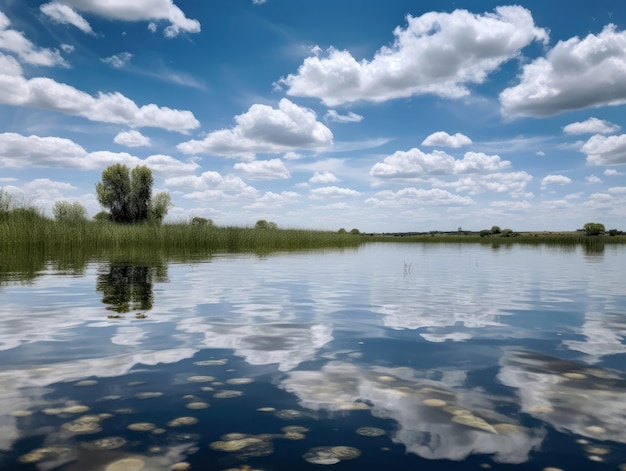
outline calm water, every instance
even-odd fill
[[[220,256],[194,263],[135,266],[118,262],[88,264],[84,270],[61,271],[52,267],[23,279],[19,273],[3,274],[0,284],[0,468],[4,470],[162,470],[179,469],[206,470],[270,470],[319,469],[325,464],[338,469],[428,470],[433,469],[619,469],[626,461],[626,247],[607,247],[603,252],[587,253],[583,250],[517,246],[496,248],[477,245],[385,245],[350,250],[268,256]]]

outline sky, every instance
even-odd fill
[[[379,232],[482,230],[496,225],[516,231],[575,230],[592,221],[626,231],[626,3],[622,0],[574,0],[564,3],[526,0],[513,4],[483,0],[359,0],[133,0],[0,0],[0,187],[50,215],[56,200],[79,201],[92,216],[101,210],[94,187],[109,164],[147,165],[155,176],[154,192],[169,191],[173,202],[166,221],[175,222],[208,217],[218,225],[252,226],[261,218],[278,223],[278,227]]]

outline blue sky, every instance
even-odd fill
[[[155,175],[155,191],[169,191],[174,202],[167,219],[175,221],[202,215],[220,225],[253,225],[258,218],[274,221],[281,227],[324,229],[357,228],[365,232],[482,229],[496,225],[517,230],[574,230],[591,221],[626,230],[626,8],[623,0],[569,1],[565,16],[562,3],[531,0],[510,4],[487,0],[463,1],[345,0],[203,0],[52,0],[0,0],[0,185],[50,214],[56,200],[80,201],[92,215],[101,210],[94,193],[103,169],[114,163],[149,166]]]

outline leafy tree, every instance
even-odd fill
[[[171,204],[171,199],[168,193],[164,192],[156,195],[152,199],[152,192],[153,178],[151,170],[145,166],[135,167],[131,172],[127,166],[120,164],[115,164],[106,168],[102,174],[102,181],[96,184],[96,189],[98,200],[103,207],[109,209],[109,217],[111,221],[119,223],[128,223],[141,222],[149,220],[160,224],[166,215]]]
[[[93,219],[96,221],[110,221],[110,215],[108,212],[104,211],[101,211],[99,212],[93,216]]]
[[[603,224],[599,223],[589,222],[584,225],[583,228],[587,236],[592,236],[604,234],[605,230],[605,226]]]
[[[72,222],[85,221],[87,218],[87,211],[81,203],[77,202],[71,203],[67,201],[60,200],[55,202],[53,210],[54,218],[60,222]]]
[[[205,218],[201,217],[193,217],[190,223],[193,226],[213,226],[214,224],[212,220],[210,219]]]
[[[360,233],[360,231],[356,228],[352,228],[354,229],[351,229],[350,233],[353,235],[359,235]]]
[[[268,221],[264,219],[261,220],[258,220],[255,225],[256,230],[257,229],[277,229],[277,224],[274,222]]]
[[[492,234],[500,234],[501,232],[501,230],[499,226],[492,226],[491,231]]]
[[[344,228],[340,228],[338,231],[339,234],[343,234],[342,235],[347,233],[346,229]]]
[[[149,207],[149,217],[150,221],[160,224],[167,214],[170,206],[172,206],[170,194],[166,192],[161,192],[156,194],[152,200]]]
[[[489,236],[492,232],[489,230],[483,229],[485,230],[481,230],[479,234],[480,234],[480,237],[485,237]]]

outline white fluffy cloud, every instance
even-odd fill
[[[545,188],[551,185],[566,185],[572,183],[572,180],[568,177],[561,175],[548,175],[542,179],[541,184],[541,188]]]
[[[420,205],[431,206],[465,206],[473,204],[472,198],[452,194],[446,190],[436,188],[430,189],[426,189],[410,187],[395,191],[387,190],[376,193],[373,197],[366,200],[365,203],[374,207],[397,208],[408,206]]]
[[[596,165],[607,165],[622,164],[626,163],[626,134],[611,136],[593,135],[582,147],[582,152],[586,154],[588,163]]]
[[[518,54],[520,50],[535,40],[547,40],[547,32],[535,26],[529,10],[518,6],[502,6],[496,8],[494,13],[479,15],[463,10],[456,10],[451,13],[430,12],[418,17],[407,16],[407,28],[397,27],[394,31],[395,41],[391,47],[382,47],[371,61],[365,60],[357,61],[349,52],[330,48],[326,57],[314,56],[308,57],[299,68],[298,72],[281,79],[277,84],[286,86],[288,95],[315,97],[320,99],[329,106],[364,100],[376,102],[422,94],[434,94],[448,98],[458,98],[469,94],[466,84],[483,82],[489,73],[497,69],[500,65]]]
[[[169,26],[165,30],[166,37],[174,37],[181,31],[189,33],[198,33],[201,29],[199,21],[186,17],[183,11],[170,0],[135,0],[131,1],[125,0],[109,0],[105,1],[99,0],[58,0],[52,4],[63,5],[71,9],[93,14],[109,19],[127,21],[143,21],[160,20],[169,22]]]
[[[457,148],[467,145],[471,144],[472,142],[470,138],[460,133],[456,133],[455,135],[449,135],[447,132],[441,131],[433,133],[425,138],[421,145],[428,146],[448,147]]]
[[[181,152],[189,154],[197,154],[204,153],[229,157],[234,157],[252,160],[257,153],[266,153],[275,154],[304,149],[322,150],[333,144],[333,134],[325,125],[318,121],[315,112],[307,108],[299,107],[287,99],[281,99],[278,109],[265,105],[257,104],[252,105],[247,112],[235,117],[236,127],[215,131],[208,134],[202,141],[192,140],[179,144],[178,148]]]
[[[26,38],[23,33],[9,28],[11,23],[8,17],[0,10],[0,50],[5,50],[17,55],[22,62],[33,65],[42,66],[61,66],[68,67],[67,63],[56,49],[39,48]],[[0,69],[0,74],[5,73],[3,69]]]
[[[436,175],[446,175],[472,173],[481,173],[494,172],[510,167],[510,162],[501,160],[497,155],[490,156],[483,153],[467,152],[462,159],[456,159],[442,151],[436,150],[428,155],[415,147],[407,151],[398,151],[391,155],[386,157],[383,162],[376,163],[370,171],[370,175],[377,178],[394,179],[406,179],[421,178]]]
[[[232,175],[223,176],[219,173],[214,171],[207,171],[198,176],[194,175],[167,178],[163,184],[167,187],[177,188],[183,191],[191,191],[183,196],[184,198],[204,202],[219,199],[235,199],[241,197],[253,197],[257,195],[258,191],[254,188],[248,185],[239,177]]]
[[[118,92],[108,93],[101,92],[95,97],[66,84],[60,83],[50,78],[42,77],[27,79],[21,75],[21,70],[13,66],[7,71],[0,71],[0,103],[17,106],[26,106],[57,111],[71,115],[84,117],[92,121],[121,124],[137,127],[156,127],[173,131],[184,132],[198,127],[199,123],[190,111],[173,109],[150,104],[139,107],[135,102]],[[11,63],[7,59],[0,56],[0,63]]]
[[[509,192],[513,197],[527,196],[525,192],[527,184],[534,178],[524,170],[519,172],[497,172],[484,175],[478,174],[468,175],[451,182],[443,181],[437,181],[433,182],[438,186],[453,188],[458,192],[465,192],[471,195],[488,192],[497,192],[495,193]]]
[[[111,164],[119,163],[131,166],[146,165],[155,171],[166,174],[177,174],[193,172],[198,168],[197,164],[180,161],[169,156],[159,155],[151,156],[143,160],[127,153],[117,153],[106,151],[87,152],[83,147],[68,139],[56,137],[25,136],[14,133],[1,133],[0,138],[0,166],[6,168],[54,168],[87,170],[102,169]]]
[[[234,165],[234,169],[243,173],[245,177],[251,180],[262,180],[285,179],[289,178],[290,174],[281,159],[273,159],[269,160],[262,160],[243,163],[238,163]]]
[[[357,196],[361,194],[359,191],[353,189],[337,187],[338,186],[328,186],[312,189],[309,194],[311,199],[320,199],[332,197],[337,198],[349,196]]]
[[[624,175],[622,174],[624,173],[614,169],[607,169],[602,173],[606,176],[617,176]]]
[[[309,180],[310,183],[319,184],[317,183],[326,184],[331,183],[335,183],[340,181],[334,174],[328,171],[316,171],[312,177]]]
[[[608,134],[613,133],[619,130],[620,126],[605,120],[602,120],[592,117],[582,122],[575,122],[567,125],[563,128],[563,132],[567,134]]]
[[[515,86],[504,90],[500,95],[503,115],[512,116],[527,116],[542,117],[554,115],[569,110],[626,103],[626,31],[617,32],[615,25],[607,25],[599,35],[590,34],[583,39],[574,37],[566,41],[559,41],[546,57],[539,58],[524,66],[520,83]]]
[[[326,113],[325,118],[326,120],[341,123],[359,122],[363,120],[363,116],[360,115],[353,112],[348,112],[348,114],[342,115],[334,110],[330,110]]]
[[[87,34],[94,34],[94,33],[89,23],[79,14],[67,5],[57,2],[52,2],[41,5],[39,10],[54,21],[58,23],[72,25]]]
[[[101,59],[101,61],[115,68],[121,68],[125,66],[132,58],[134,54],[127,52],[123,52],[106,58]]]
[[[117,134],[114,139],[114,143],[125,146],[130,147],[140,147],[145,146],[149,147],[151,143],[150,139],[139,132],[140,131],[133,130],[129,131],[123,131]]]

